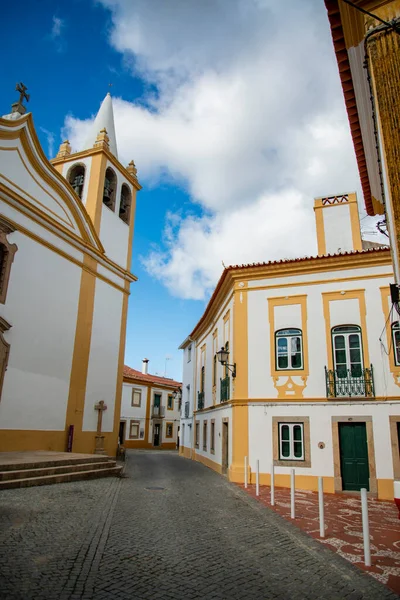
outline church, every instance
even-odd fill
[[[31,113],[25,112],[24,99],[29,100],[25,86],[19,84],[20,99],[12,105],[12,111],[0,119],[0,451],[53,450],[116,455],[122,390],[128,299],[131,283],[137,280],[130,270],[134,227],[136,193],[141,189],[133,160],[126,167],[119,162],[114,123],[112,99],[109,93],[104,99],[83,149],[73,153],[68,141],[62,143],[55,158],[49,162],[41,148]]]

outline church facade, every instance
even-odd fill
[[[96,449],[113,456],[117,447],[122,384],[128,297],[131,283],[137,279],[130,273],[136,194],[140,187],[133,162],[126,168],[118,160],[111,95],[107,95],[94,122],[92,131],[82,151],[73,153],[68,141],[62,143],[55,159],[49,162],[45,156],[36,135],[32,115],[19,103],[13,104],[13,112],[0,119],[0,257],[1,261],[0,302],[0,385],[0,451],[25,450],[49,450],[93,453]],[[97,406],[102,401],[105,409],[99,420]]]
[[[393,499],[393,481],[400,478],[400,334],[399,315],[391,304],[390,288],[393,278],[390,249],[384,246],[371,247],[361,239],[356,194],[317,198],[314,205],[319,256],[250,265],[234,266],[225,269],[202,317],[181,346],[184,356],[180,454],[201,462],[237,482],[244,482],[246,458],[248,481],[254,483],[257,459],[260,466],[260,483],[269,485],[274,467],[276,486],[290,487],[290,469],[295,468],[297,488],[318,490],[318,476],[323,476],[325,491],[332,493],[366,488],[381,499]]]

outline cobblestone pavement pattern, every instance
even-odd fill
[[[125,478],[98,480],[32,488],[1,491],[0,497],[0,600],[103,600],[161,599],[165,600],[218,599],[318,600],[329,599],[396,599],[396,595],[366,574],[360,571],[261,505],[206,467],[168,452],[129,452]]]

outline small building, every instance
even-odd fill
[[[295,468],[297,487],[317,491],[319,475],[324,478],[325,491],[332,492],[366,489],[383,499],[393,499],[393,480],[400,478],[399,438],[400,434],[400,304],[392,305],[390,291],[393,275],[390,248],[380,245],[364,250],[361,237],[356,195],[352,193],[316,199],[314,205],[319,256],[229,267],[225,269],[200,320],[181,346],[184,354],[180,454],[203,463],[236,482],[244,482],[246,456],[248,460],[248,481],[255,481],[256,460],[260,465],[260,483],[269,484],[273,464],[276,486],[290,487],[290,468]]]
[[[176,449],[178,444],[180,420],[180,397],[181,383],[169,378],[148,373],[148,359],[144,359],[141,372],[125,365],[124,369],[121,414],[119,430],[119,441],[125,448],[162,449]]]
[[[86,144],[79,152],[73,152],[68,141],[63,142],[54,160],[48,161],[38,140],[31,113],[27,113],[22,101],[14,103],[12,112],[0,119],[0,165],[0,451],[46,450],[91,453],[96,449],[112,456],[116,454],[122,388],[124,345],[130,284],[137,279],[130,271],[133,237],[136,193],[140,188],[133,162],[126,167],[118,160],[111,95],[107,95],[94,122]],[[18,85],[21,95],[27,97],[24,86]]]

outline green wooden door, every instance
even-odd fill
[[[366,423],[339,423],[339,434],[342,482],[343,490],[359,490],[362,488],[369,490],[369,474],[368,451],[366,431]]]

